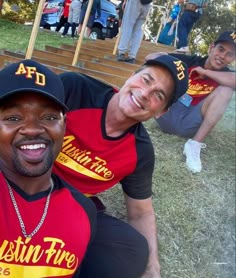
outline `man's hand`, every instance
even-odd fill
[[[191,70],[191,72],[189,74],[189,78],[191,78],[195,80],[200,79],[204,79],[208,76],[205,75],[206,70],[203,68],[199,66]]]
[[[147,266],[147,268],[145,272],[142,276],[141,278],[161,278],[160,272],[160,268],[158,267],[155,268],[154,266]]]
[[[127,208],[127,214],[129,223],[138,231],[145,236],[147,240],[149,248],[149,257],[147,266],[146,270],[142,276],[142,278],[160,278],[160,267],[158,255],[157,233],[157,229],[155,219],[155,215],[151,197],[143,200],[139,200],[131,198],[124,194]]]

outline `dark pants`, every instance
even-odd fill
[[[178,38],[179,40],[177,44],[177,48],[186,47],[188,44],[188,36],[193,27],[194,23],[201,17],[200,13],[192,11],[185,10],[180,18],[178,25]]]
[[[90,14],[87,24],[87,27],[92,28],[93,26],[93,25],[95,18],[95,14]],[[86,10],[82,9],[80,15],[80,17],[79,24],[83,24],[84,18],[85,18]]]
[[[77,24],[73,22],[73,23],[70,24],[68,21],[65,25],[64,30],[62,34],[62,35],[66,35],[68,32],[70,25],[72,29],[71,33],[71,37],[74,37],[75,36],[75,32],[76,30]]]
[[[99,211],[98,216],[98,223],[95,238],[88,250],[87,255],[83,263],[79,277],[82,278],[136,278],[141,277],[142,273],[145,271],[149,255],[147,242],[145,238],[128,224],[118,219]]]
[[[60,32],[59,31],[61,28],[62,27],[67,23],[68,19],[67,17],[61,16],[60,20],[55,30],[56,32]]]

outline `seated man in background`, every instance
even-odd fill
[[[236,55],[235,49],[236,47],[236,35],[235,31],[226,31],[219,35],[215,42],[210,45],[207,57],[202,57],[195,55],[192,56],[170,53],[175,57],[185,62],[189,68],[189,85],[187,93],[174,104],[170,108],[168,112],[156,119],[157,122],[163,132],[174,134],[184,137],[192,138],[185,143],[183,152],[186,157],[186,162],[188,169],[194,173],[202,171],[202,165],[200,157],[201,148],[206,146],[202,143],[207,136],[222,117],[231,99],[236,86],[235,79],[235,73],[229,70],[228,65],[235,61]],[[167,53],[152,53],[146,57],[146,60],[154,58]]]
[[[0,190],[0,273],[5,277],[78,277],[81,265],[89,244],[94,236],[96,225],[96,212],[94,204],[87,198],[52,172],[53,163],[61,149],[65,130],[65,112],[67,108],[64,103],[64,89],[60,78],[46,67],[32,60],[24,60],[20,62],[12,64],[0,71]]]
[[[157,232],[155,217],[155,213],[152,202],[152,178],[154,166],[154,150],[149,135],[141,122],[152,118],[165,112],[171,104],[178,99],[187,88],[188,84],[187,66],[181,61],[171,56],[163,56],[148,61],[128,79],[118,93],[110,86],[88,76],[72,72],[60,74],[65,88],[66,105],[70,108],[67,114],[67,128],[62,149],[55,163],[54,172],[73,185],[84,194],[90,195],[92,200],[98,205],[98,226],[95,238],[89,249],[81,270],[81,277],[93,278],[160,278],[160,269],[158,257]],[[120,182],[124,193],[128,224],[105,213],[105,209],[97,197],[91,196],[110,188]]]

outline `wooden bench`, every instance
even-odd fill
[[[78,61],[83,60],[88,60],[88,61],[100,63],[108,65],[119,68],[121,70],[125,69],[126,70],[130,70],[128,71],[133,72],[140,67],[138,66],[140,65],[135,65],[126,63],[125,65],[120,63],[115,60],[113,60],[106,58],[99,58],[94,55],[91,55],[89,52],[82,49],[80,53]],[[73,57],[74,57],[74,51],[69,49],[55,47],[46,45],[45,48],[46,51],[52,52],[66,56]]]
[[[119,69],[121,68],[116,65],[120,66],[119,64],[115,62],[108,59],[103,59],[88,57],[87,56],[83,54],[79,56],[78,62],[78,66],[80,67],[97,70],[120,76],[127,77],[127,78],[133,73],[136,68],[132,69],[123,69],[125,68]],[[48,52],[51,52],[55,54],[73,58],[74,54],[73,51],[49,46],[45,46],[45,50]],[[37,53],[38,51],[40,56],[41,54],[38,50],[34,50],[34,55],[37,56],[39,55]],[[86,57],[84,58],[81,57]]]
[[[93,70],[91,70],[84,68],[80,68],[72,66],[68,64],[63,64],[59,61],[54,61],[41,57],[32,56],[32,60],[33,60],[37,61],[50,67],[58,69],[58,71],[62,72],[67,71],[79,72],[93,77],[98,79],[104,82],[109,84],[114,87],[119,88],[125,83],[126,79],[126,78],[115,75],[105,73]],[[23,59],[24,59],[25,55],[24,54],[16,53],[8,51],[4,51],[4,54],[0,54],[1,65],[2,67],[6,64],[14,62],[17,62]]]

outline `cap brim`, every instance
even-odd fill
[[[58,105],[62,107],[65,112],[69,110],[67,106],[63,103],[59,101],[58,100],[57,98],[53,97],[53,95],[47,93],[46,91],[38,89],[27,87],[29,88],[24,88],[16,89],[1,95],[0,98],[1,101],[3,99],[9,97],[15,94],[22,92],[36,92],[40,93],[45,96],[57,103]]]
[[[161,61],[153,60],[150,60],[146,61],[144,65],[158,65],[162,66],[167,69],[170,73],[172,77],[175,84],[175,90],[173,92],[173,96],[175,95],[178,90],[177,89],[178,85],[178,81],[176,75],[176,73],[172,71],[172,69],[171,68],[167,66],[167,64]]]

